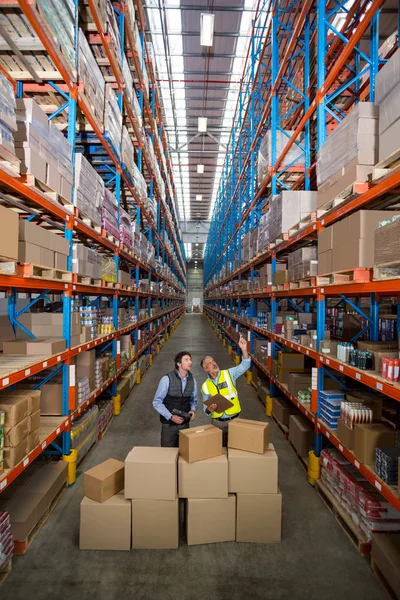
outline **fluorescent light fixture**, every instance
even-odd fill
[[[196,245],[197,248],[199,244],[198,243],[194,244]]]
[[[198,164],[197,167],[197,173],[202,174],[204,173],[204,165],[202,164]]]
[[[202,199],[202,195],[196,195],[196,201],[201,201]]]
[[[211,47],[213,44],[214,25],[214,21],[215,15],[210,13],[201,13],[200,18],[201,18],[200,29],[200,42],[201,46]]]
[[[198,131],[201,132],[207,132],[207,118],[205,117],[198,117]]]

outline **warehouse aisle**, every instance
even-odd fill
[[[303,470],[282,434],[271,424],[271,436],[279,456],[279,480],[283,498],[283,541],[275,545],[260,545],[231,543],[187,547],[183,533],[179,550],[118,552],[80,551],[78,547],[79,523],[79,507],[83,494],[83,477],[80,471],[76,484],[68,490],[24,558],[14,558],[14,570],[0,589],[1,598],[46,600],[52,598],[88,600],[146,599],[181,600],[211,597],[217,600],[239,600],[250,595],[254,599],[339,599],[352,598],[373,600],[385,598],[366,561],[362,559],[306,480]],[[223,368],[231,366],[232,362],[202,315],[187,314],[139,386],[135,387],[120,416],[115,418],[105,437],[92,452],[81,467],[86,470],[110,457],[123,460],[134,445],[159,445],[160,423],[152,407],[152,400],[159,378],[173,367],[173,357],[180,349],[192,352],[194,363],[193,371],[199,385],[204,379],[198,362],[206,354],[212,354]],[[242,377],[238,384],[244,418],[266,419],[264,407]],[[204,423],[208,420],[200,408],[195,423]]]

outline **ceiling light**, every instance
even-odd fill
[[[198,131],[201,132],[207,132],[207,117],[198,117]]]
[[[198,243],[194,244],[196,245],[197,248],[199,244]]]
[[[204,173],[204,165],[202,164],[198,164],[197,167],[197,173],[202,174]]]
[[[200,18],[201,18],[200,29],[200,45],[203,46],[211,47],[213,44],[214,25],[214,21],[215,15],[208,13],[201,13]]]
[[[202,200],[202,196],[203,195],[199,194],[197,195],[196,196],[196,201],[200,201]]]

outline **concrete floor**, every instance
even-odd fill
[[[25,556],[14,560],[13,571],[0,589],[0,598],[12,600],[46,600],[50,598],[89,600],[145,599],[188,600],[211,597],[215,600],[268,599],[303,599],[346,600],[351,598],[372,600],[385,598],[366,560],[362,559],[345,534],[307,482],[304,471],[281,433],[271,421],[271,438],[279,455],[279,483],[283,496],[283,538],[281,544],[263,545],[229,543],[188,547],[182,534],[180,549],[172,551],[142,551],[120,552],[80,551],[78,547],[79,529],[79,507],[83,494],[82,471],[75,485],[67,491]],[[115,418],[105,437],[83,463],[82,469],[86,470],[110,457],[123,460],[134,445],[159,445],[160,423],[152,408],[152,400],[159,378],[173,367],[173,357],[179,350],[190,350],[194,360],[193,372],[200,386],[204,378],[198,362],[207,353],[213,355],[222,367],[232,367],[231,360],[202,315],[187,315],[139,385],[135,388],[123,408],[121,415]],[[264,407],[242,377],[238,383],[244,418],[266,420]],[[195,423],[204,423],[208,420],[200,408]]]

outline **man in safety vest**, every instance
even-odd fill
[[[203,384],[201,390],[204,403],[211,396],[219,394],[229,399],[233,406],[228,409],[223,413],[216,413],[217,404],[213,404],[208,407],[204,404],[204,412],[212,418],[212,424],[223,431],[223,445],[227,446],[228,428],[229,422],[239,416],[241,411],[241,407],[237,390],[235,386],[236,380],[250,368],[251,360],[248,353],[246,340],[240,336],[239,344],[243,357],[241,364],[235,367],[228,369],[220,370],[218,365],[214,359],[210,356],[206,356],[201,362],[201,366],[208,375],[207,379]]]
[[[153,407],[159,414],[162,425],[161,434],[161,447],[179,447],[179,431],[189,427],[189,424],[194,418],[197,407],[197,386],[196,381],[190,371],[192,367],[192,358],[190,352],[184,351],[179,353],[174,357],[175,369],[161,378],[155,395],[153,401]],[[172,412],[179,411],[188,415],[187,419]]]

